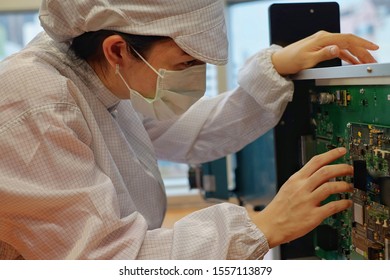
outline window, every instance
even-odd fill
[[[0,60],[18,51],[24,47],[36,34],[43,30],[38,20],[38,15],[36,11],[32,11],[30,12],[6,12],[0,13]]]
[[[260,50],[269,46],[269,37],[268,8],[272,3],[317,2],[329,2],[329,0],[302,0],[280,1],[261,0],[257,1],[231,1],[238,4],[232,4],[228,6],[229,29],[230,47],[231,52],[228,73],[229,88],[236,86],[236,76],[239,68],[249,56]],[[340,24],[342,33],[352,33],[372,41],[376,43],[380,46],[379,50],[372,53],[379,63],[390,62],[390,30],[390,1],[376,0],[338,0],[340,8]]]

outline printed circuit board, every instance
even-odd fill
[[[353,183],[354,192],[331,196],[328,200],[336,200],[342,198],[350,198],[353,202],[353,207],[326,219],[315,231],[314,243],[316,256],[323,259],[390,259],[389,247],[390,243],[390,217],[389,213],[390,201],[390,116],[389,112],[390,98],[390,85],[345,85],[314,86],[310,91],[313,137],[305,152],[311,155],[324,152],[335,147],[346,147],[348,152],[344,158],[338,161],[347,163],[354,166],[354,176],[350,178],[336,178]]]

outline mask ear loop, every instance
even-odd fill
[[[146,59],[144,59],[133,47],[132,49],[146,65],[150,67],[160,78],[163,78],[163,75],[156,70],[151,64],[146,61]]]
[[[121,74],[119,70],[120,66],[119,68],[119,64],[116,64],[115,74],[119,76],[124,83],[126,87],[127,87],[130,92],[131,90],[131,89]]]
[[[116,64],[115,69],[115,74],[119,76],[124,83],[128,90],[129,90],[130,94],[130,100],[131,98],[131,94],[132,92],[136,94],[142,98],[149,103],[151,103],[155,100],[154,99],[150,100],[147,98],[146,98],[136,91],[133,91],[129,86],[123,77],[119,70],[120,69],[119,64]]]

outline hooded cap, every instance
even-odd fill
[[[227,64],[228,46],[224,14],[224,2],[220,0],[73,0],[43,0],[41,6],[39,15],[41,23],[44,29],[55,41],[62,42],[70,41],[74,38],[86,32],[102,30],[112,30],[135,35],[143,35],[166,36],[172,38],[179,47],[184,51],[195,58],[205,62],[218,65]]]

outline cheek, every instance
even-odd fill
[[[135,71],[129,78],[129,84],[131,88],[135,90],[141,94],[145,97],[150,98],[154,98],[156,89],[157,76],[154,72],[150,71],[143,71],[141,68],[139,71]]]

